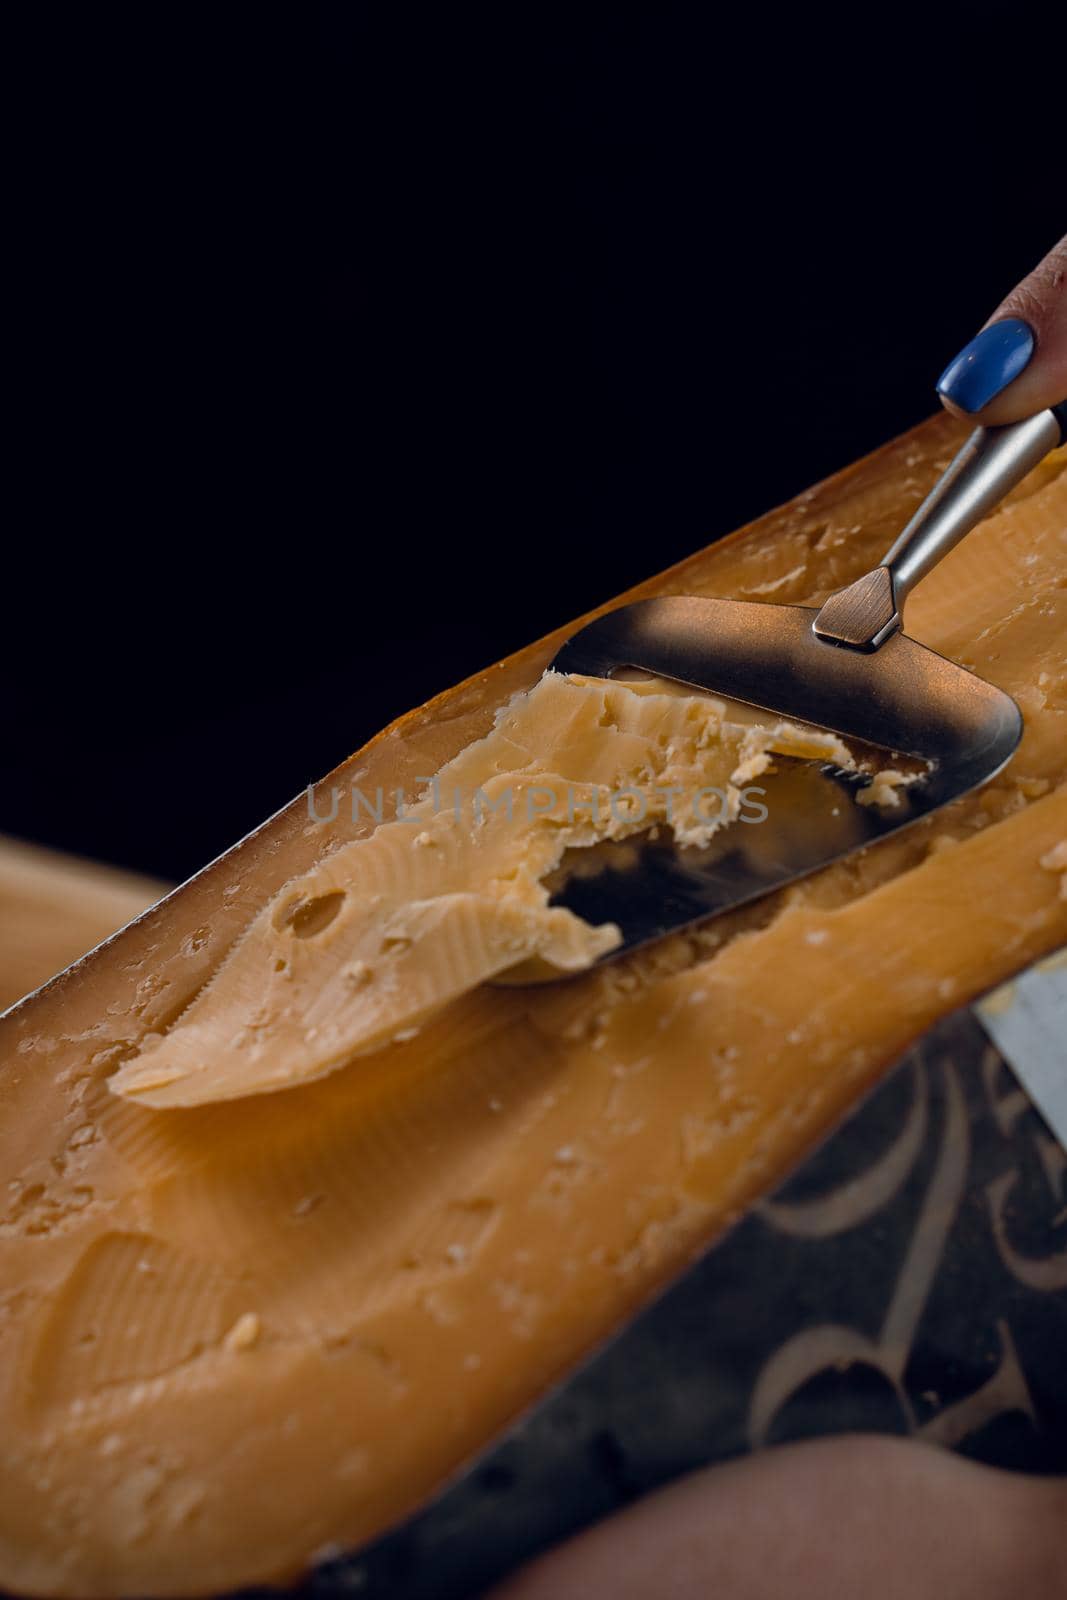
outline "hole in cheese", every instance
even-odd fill
[[[345,891],[335,891],[309,900],[299,899],[288,907],[281,917],[281,925],[290,929],[295,936],[302,939],[313,938],[322,932],[333,923],[340,912],[345,899]]]

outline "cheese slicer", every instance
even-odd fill
[[[893,806],[853,804],[856,791],[872,781],[870,774],[776,757],[773,798],[759,826],[725,828],[704,848],[677,847],[670,837],[643,835],[617,846],[598,847],[599,863],[568,875],[566,858],[551,899],[592,924],[616,923],[623,940],[604,960],[757,898],[919,820],[991,779],[1004,767],[1020,741],[1023,723],[1018,707],[1009,695],[903,634],[902,613],[909,591],[1048,453],[1067,438],[1066,402],[1017,423],[975,430],[877,567],[827,599],[820,609],[699,597],[666,597],[625,605],[594,620],[569,639],[550,664],[556,672],[607,678],[631,668],[679,682],[919,763],[919,780],[898,791]]]

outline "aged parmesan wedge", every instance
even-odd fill
[[[766,772],[775,752],[854,765],[845,744],[831,734],[781,721],[742,725],[725,719],[723,702],[653,681],[636,685],[547,674],[530,691],[517,693],[502,707],[491,732],[445,764],[422,799],[364,839],[343,844],[312,871],[287,884],[261,911],[210,982],[165,1035],[155,1035],[108,1081],[111,1092],[155,1107],[189,1106],[281,1089],[316,1078],[387,1042],[403,1042],[441,1006],[503,971],[535,957],[560,973],[585,969],[621,940],[615,926],[590,927],[568,910],[550,907],[545,880],[567,851],[627,837],[656,825],[672,829],[680,845],[701,844],[738,818],[744,785]]]
[[[326,828],[299,802],[0,1023],[0,1591],[66,1597],[209,1595],[298,1576],[324,1548],[353,1547],[401,1519],[589,1351],[794,1163],[927,1025],[1067,941],[1062,849],[1067,827],[1067,452],[1059,452],[925,580],[909,602],[908,632],[1012,693],[1024,711],[1025,737],[1011,765],[989,785],[908,829],[748,908],[552,986],[506,989],[483,983],[394,1030],[416,1033],[279,1091],[164,1109],[109,1090],[120,1071],[147,1071],[149,1035],[172,1041],[220,1001],[212,1071],[231,1073],[242,1005],[222,1016],[227,971],[266,912],[376,826],[365,812]],[[963,429],[942,417],[630,595],[696,593],[814,604],[874,564],[957,448]],[[558,634],[400,719],[322,785],[418,796],[431,775],[500,732],[500,710],[537,683],[562,641]],[[372,988],[374,959],[355,948],[338,968],[357,996]],[[390,870],[422,873],[423,842]],[[169,1065],[176,1094],[197,1054]]]

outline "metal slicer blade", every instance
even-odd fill
[[[616,922],[624,940],[605,960],[765,894],[914,823],[993,777],[1008,761],[1022,737],[1022,719],[1016,703],[1002,691],[897,631],[873,653],[835,647],[814,633],[815,609],[694,597],[672,597],[629,604],[594,620],[566,643],[551,665],[558,672],[608,678],[624,669],[638,669],[759,708],[928,765],[929,773],[903,790],[895,807],[857,805],[854,796],[866,778],[812,762],[777,756],[768,789],[766,818],[749,827],[735,821],[702,849],[678,847],[668,830],[574,854],[596,856],[560,882],[551,899],[591,923]]]
[[[604,960],[761,896],[917,821],[997,775],[1022,738],[1022,715],[1010,696],[902,633],[904,603],[909,593],[1067,434],[1067,401],[1021,421],[973,431],[878,565],[828,597],[820,609],[698,597],[668,597],[629,604],[595,619],[567,641],[550,665],[560,673],[606,678],[632,668],[691,686],[922,764],[926,771],[889,806],[853,804],[846,774],[777,758],[767,786],[768,815],[755,827],[736,820],[700,851],[677,846],[671,838],[640,836],[616,850],[591,847],[601,855],[555,885],[553,899],[593,924],[616,923],[623,940]],[[505,982],[541,982],[559,974],[530,963],[506,975]]]

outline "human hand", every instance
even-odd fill
[[[947,410],[985,425],[1000,425],[1025,418],[1067,400],[1067,235],[1006,298],[981,330],[946,368],[938,382],[938,392]]]
[[[1067,1597],[1064,1545],[1067,1526],[1067,1481],[993,1471],[921,1442],[860,1434],[779,1447],[691,1475],[638,1503],[542,1557],[492,1593],[488,1600],[729,1600],[889,1600],[1012,1600],[1013,1596]]]

